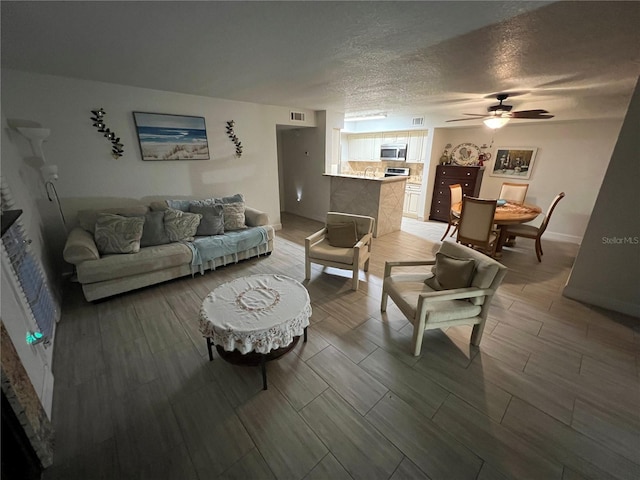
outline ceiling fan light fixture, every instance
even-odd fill
[[[500,128],[504,126],[508,123],[510,119],[509,117],[498,116],[494,116],[483,120],[483,123],[488,127],[492,129],[496,129]]]

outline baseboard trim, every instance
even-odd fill
[[[542,240],[551,240],[580,245],[582,241],[582,237],[580,236],[570,235],[548,231],[545,231],[542,237]]]
[[[618,300],[595,292],[576,288],[575,287],[565,286],[562,292],[563,296],[589,304],[635,317],[640,318],[640,305]]]

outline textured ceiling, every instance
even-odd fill
[[[385,111],[392,115],[424,115],[429,125],[442,125],[445,119],[460,118],[462,113],[484,113],[496,92],[511,92],[513,109],[545,108],[555,115],[554,120],[623,117],[640,70],[640,4],[636,2],[286,2],[148,2],[23,2],[1,1],[2,67],[169,91],[266,104],[358,113]]]

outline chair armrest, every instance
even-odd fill
[[[269,218],[267,213],[261,211],[251,207],[245,206],[245,222],[247,226],[263,226],[269,224]]]
[[[326,227],[316,232],[305,238],[305,245],[307,248],[321,241],[325,238],[326,234]]]
[[[422,303],[427,302],[427,303],[439,301],[444,301],[461,299],[465,299],[483,296],[493,295],[496,292],[492,289],[480,289],[476,287],[468,287],[466,288],[462,288],[430,292],[421,294],[418,303],[418,307]]]
[[[397,267],[422,266],[435,265],[435,259],[428,260],[419,260],[397,261],[385,261],[385,267],[384,278],[390,276],[391,269]]]
[[[366,245],[370,245],[372,238],[373,238],[371,233],[367,233],[369,234],[365,234],[355,245],[354,248],[361,248]]]
[[[85,261],[99,259],[100,255],[94,240],[92,234],[79,227],[75,227],[70,232],[66,241],[63,253],[64,260],[70,264],[77,265]]]

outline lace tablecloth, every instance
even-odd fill
[[[302,335],[307,326],[312,312],[308,293],[305,287],[294,279],[282,275],[262,274],[240,278],[216,287],[204,300],[200,312],[200,330],[204,336],[210,337],[215,345],[219,345],[226,351],[237,350],[244,354],[253,351],[265,354],[273,350],[289,345],[294,337]]]

